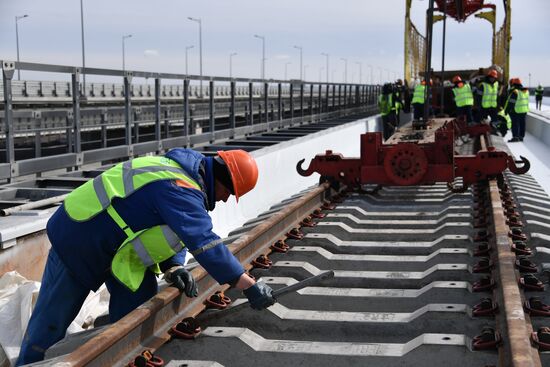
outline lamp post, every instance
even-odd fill
[[[132,34],[128,34],[130,35],[123,35],[122,38],[122,68],[124,72],[125,70],[125,39],[133,37],[132,36]]]
[[[199,29],[199,53],[200,73],[200,96],[202,99],[203,95],[203,82],[202,78],[203,74],[203,69],[202,48],[202,22],[201,18],[198,18],[188,17],[188,19],[197,23],[198,23]]]
[[[25,15],[19,16],[15,16],[16,34],[16,39],[17,57],[17,62],[19,63],[20,60],[19,55],[19,46],[18,27],[18,21],[21,19],[28,17],[28,16],[26,13]],[[19,67],[17,71],[18,75],[18,80],[20,80],[20,71]]]
[[[347,83],[347,66],[348,60],[345,58],[341,58],[342,62],[343,60],[345,64],[344,75],[344,83]]]
[[[188,75],[188,51],[193,48],[194,48],[194,45],[190,45],[185,47],[185,74]]]
[[[300,80],[303,80],[303,47],[301,46],[296,46],[296,45],[293,47],[300,50]]]
[[[285,74],[284,80],[288,80],[287,73],[288,69],[288,65],[289,65],[293,64],[290,62],[286,62],[285,65],[285,72],[284,76]]]
[[[326,57],[326,81],[328,84],[329,80],[329,54],[327,53],[322,53],[320,54]],[[321,81],[321,79],[318,80]]]
[[[235,52],[231,53],[230,52],[229,59],[229,75],[231,79],[232,77],[232,60],[233,56],[237,55],[237,53]]]
[[[359,84],[363,83],[362,82],[362,62],[356,62],[357,65],[359,65]]]
[[[265,79],[265,59],[266,61],[265,54],[265,36],[262,36],[255,34],[254,37],[260,39],[262,42],[262,50],[261,69],[261,79]]]
[[[85,53],[84,32],[84,26],[83,5],[83,0],[80,0],[81,25],[81,36],[82,56],[82,65],[83,87],[82,85],[83,94],[85,97],[86,85],[86,81],[84,69],[85,69]]]
[[[306,74],[307,68],[310,66],[308,65],[304,65],[303,70],[304,68],[303,73],[303,78],[304,78],[303,80],[307,79],[306,78]]]

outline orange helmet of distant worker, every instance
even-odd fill
[[[496,70],[492,69],[491,69],[488,74],[489,77],[498,78],[498,74]]]
[[[452,83],[456,84],[462,82],[462,78],[461,77],[457,75],[458,76],[454,76],[452,80]]]
[[[426,81],[424,80],[422,80],[421,84],[424,85],[426,85]],[[432,79],[431,78],[429,82],[430,86],[433,84]]]
[[[218,151],[217,153],[226,165],[230,174],[233,187],[234,194],[238,203],[239,198],[254,188],[258,179],[258,168],[255,160],[249,153],[243,150],[231,150],[229,151]]]

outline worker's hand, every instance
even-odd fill
[[[276,301],[272,294],[273,291],[271,287],[270,287],[261,280],[250,287],[244,290],[243,292],[248,299],[252,308],[256,310],[261,310],[273,305]]]
[[[171,268],[165,272],[165,280],[173,286],[177,288],[181,291],[185,293],[187,297],[197,297],[198,293],[198,288],[195,280],[190,273],[184,267],[180,265],[181,266],[175,266]]]

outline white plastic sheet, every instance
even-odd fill
[[[0,279],[0,367],[4,367],[14,365],[19,353],[21,342],[37,298],[40,287],[40,282],[30,281],[25,278],[15,271],[4,273]],[[98,316],[106,312],[108,308],[108,293],[104,285],[96,293],[91,292],[85,301],[83,306],[76,318],[68,328],[67,333],[72,333],[84,330],[83,325],[91,325],[93,321]]]

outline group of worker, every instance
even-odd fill
[[[507,142],[518,142],[523,141],[525,134],[525,124],[526,116],[529,111],[529,93],[528,89],[523,87],[521,80],[518,78],[512,78],[509,82],[509,88],[506,94],[505,102],[503,107],[499,106],[499,93],[500,85],[498,81],[498,72],[494,69],[490,69],[486,76],[473,88],[458,75],[451,80],[455,87],[452,89],[456,110],[456,116],[466,119],[468,124],[477,123],[490,120],[491,126],[504,136],[509,128],[512,132],[512,138]],[[472,112],[474,106],[478,107],[476,117]]]
[[[400,123],[400,113],[402,110],[407,113],[410,111],[409,102],[409,88],[399,79],[394,83],[387,83],[383,85],[381,93],[378,98],[378,105],[381,116],[384,140],[387,140],[394,132]]]
[[[490,120],[491,126],[503,136],[511,129],[512,137],[508,142],[518,142],[523,141],[525,134],[525,124],[526,116],[529,111],[529,90],[522,85],[520,78],[512,78],[509,82],[509,87],[502,100],[500,92],[500,84],[498,80],[498,72],[491,68],[481,81],[473,85],[463,80],[459,75],[452,77],[452,89],[453,97],[456,107],[456,117],[465,119],[468,124],[474,124]],[[426,81],[423,80],[415,86],[411,101],[414,111],[414,120],[421,120],[424,116],[425,100],[431,100],[430,96],[426,97]],[[401,101],[392,96],[393,100],[385,96],[387,91],[384,87],[379,101],[379,105],[383,121],[389,110],[383,102],[388,101],[396,104],[393,110],[398,114]],[[542,100],[543,89],[539,86],[536,91],[536,96]],[[503,107],[499,101],[505,100]],[[432,114],[430,105],[428,115]],[[432,79],[428,82],[432,87]],[[384,129],[384,135],[386,140],[386,133]]]

